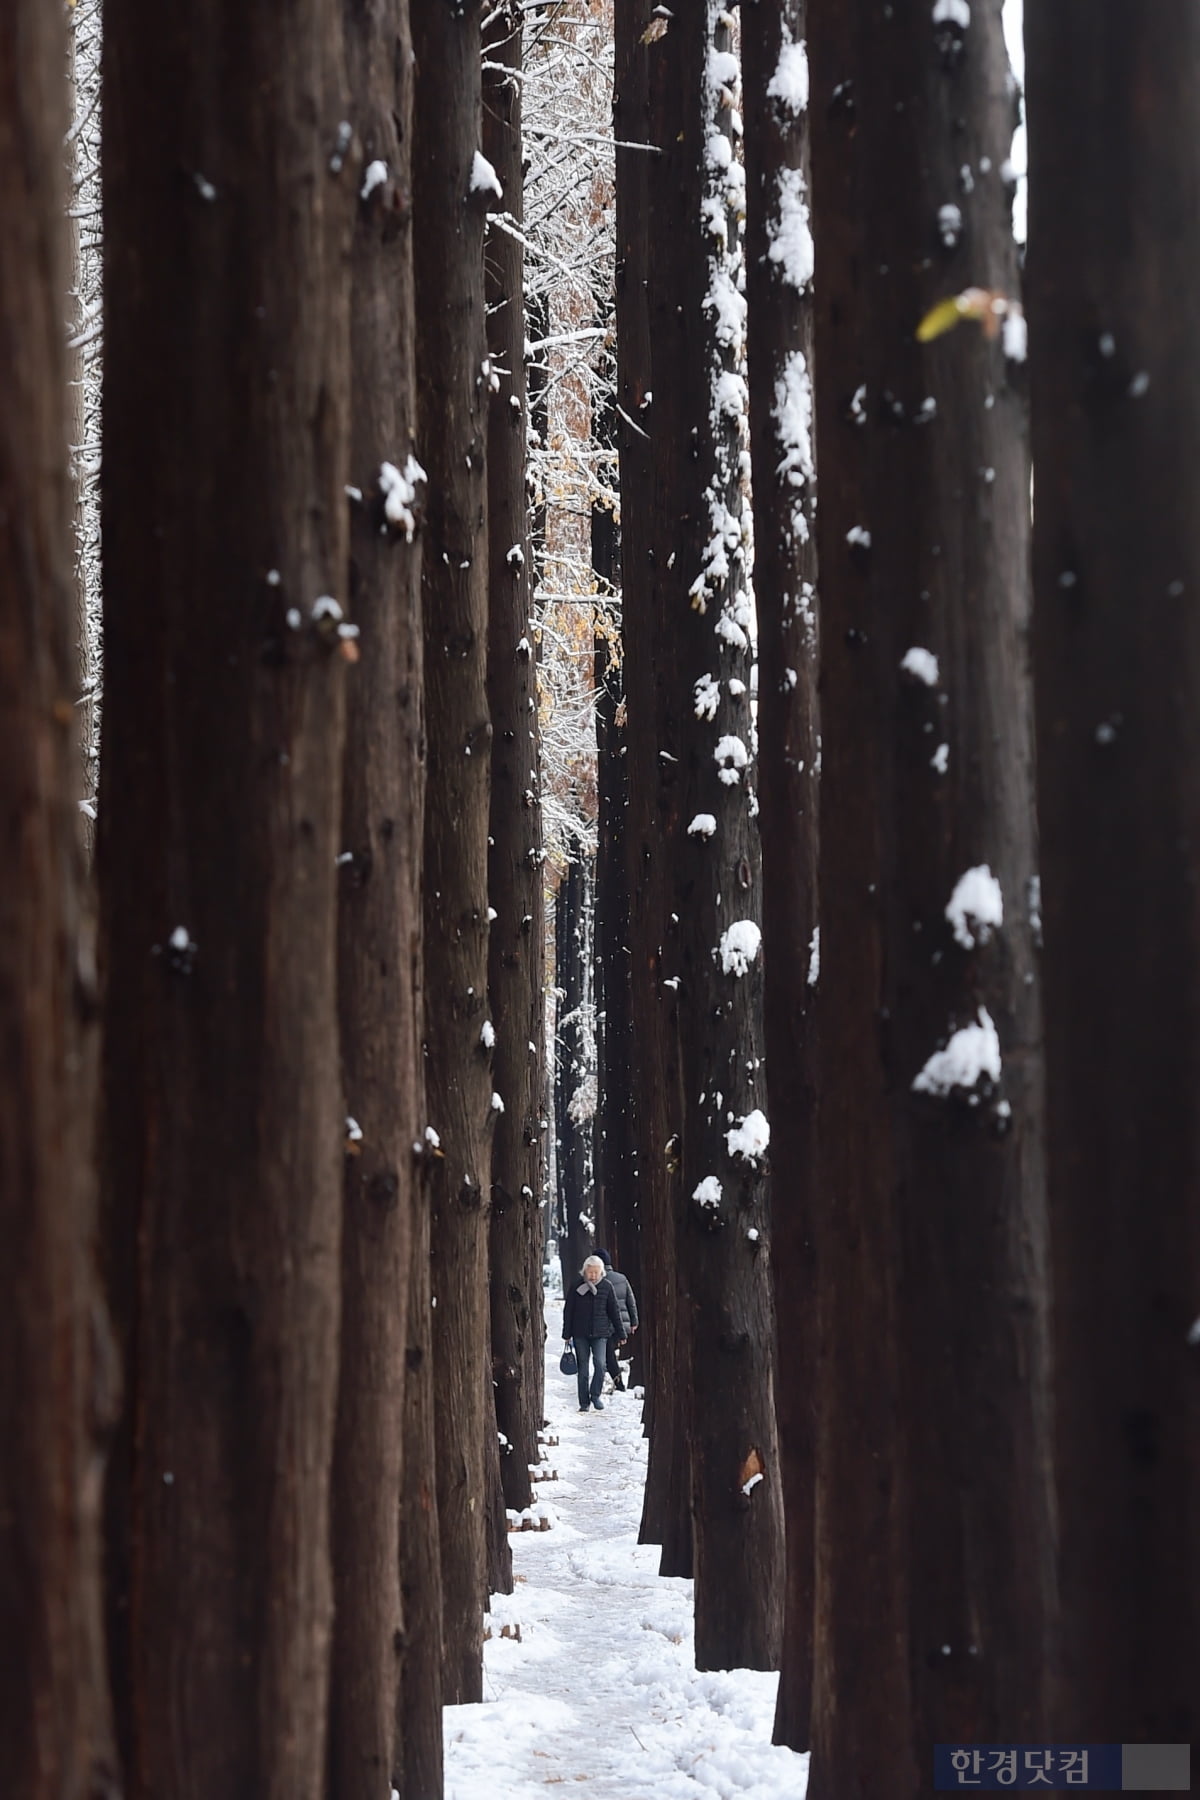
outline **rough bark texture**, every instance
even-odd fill
[[[7,1790],[32,1800],[94,1800],[113,1778],[103,1647],[99,1544],[102,1438],[117,1400],[94,1262],[95,969],[79,845],[76,624],[66,423],[64,312],[66,269],[61,145],[66,123],[63,22],[58,11],[33,0],[17,0],[0,15],[0,868],[0,1329],[0,1609],[6,1644],[0,1664],[0,1737]]]
[[[594,957],[597,1017],[598,1094],[593,1146],[598,1215],[603,1219],[603,1244],[640,1299],[643,1288],[634,1152],[634,1110],[628,894],[624,838],[628,800],[627,763],[625,749],[623,668],[619,640],[596,636],[596,708],[598,804],[594,926]],[[617,526],[611,510],[598,508],[593,515],[593,565],[609,591],[619,579],[616,564]],[[633,1340],[635,1379],[645,1382],[639,1334]]]
[[[492,1079],[506,1107],[494,1126],[490,1234],[491,1366],[505,1503],[519,1511],[532,1503],[529,1464],[536,1462],[539,1415],[531,1373],[541,1354],[541,1277],[531,1289],[530,1241],[540,1233],[543,972],[541,811],[536,669],[530,613],[530,552],[525,472],[526,408],[523,246],[506,231],[490,233],[485,258],[489,358],[496,385],[488,412],[488,520],[489,556],[488,694],[493,727],[491,812],[488,887],[493,918],[489,934],[488,989],[494,1037]],[[506,210],[522,220],[521,10],[513,5],[496,7],[484,40],[487,60],[515,71],[484,70],[483,149],[504,188]]]
[[[440,1800],[443,1791],[442,1664],[442,1592],[436,1476],[433,1316],[430,1274],[431,1228],[429,1190],[437,1153],[428,1145],[420,1161],[423,1177],[414,1196],[404,1388],[403,1483],[399,1542],[404,1638],[395,1750],[394,1784],[401,1800]]]
[[[329,1795],[344,1800],[390,1796],[403,1635],[397,1521],[401,1495],[404,1379],[415,1143],[424,1125],[418,1004],[421,937],[420,871],[424,786],[421,705],[420,555],[412,509],[421,483],[396,488],[415,447],[414,310],[411,229],[412,58],[407,0],[346,0],[345,25],[355,144],[352,175],[359,198],[352,256],[351,340],[352,388],[351,482],[363,498],[351,502],[350,595],[364,653],[350,675],[340,864],[338,981],[343,1085],[347,1114],[344,1171],[341,1352],[334,1462],[332,1538],[335,1608],[330,1716]]]
[[[487,847],[491,737],[486,688],[487,621],[486,450],[488,392],[483,285],[483,238],[486,210],[497,196],[473,184],[481,132],[479,0],[432,0],[412,12],[418,68],[414,148],[414,254],[417,276],[419,436],[430,483],[422,578],[428,773],[424,870],[427,1105],[442,1150],[432,1174],[432,1263],[438,1503],[442,1562],[444,1699],[447,1705],[482,1699],[482,1615],[486,1605],[485,1460],[496,1455],[494,1422],[480,1375],[489,1342],[487,1248],[493,1111],[489,1053],[480,1035],[487,1016]]]
[[[558,1248],[564,1293],[581,1268],[584,1258],[596,1248],[588,1152],[591,1121],[578,1119],[571,1108],[585,1075],[582,1013],[589,997],[585,915],[590,895],[589,867],[582,845],[574,838],[567,846],[571,859],[556,891],[555,946],[557,1013],[555,1039],[555,1087]]]
[[[780,63],[798,59],[805,29],[803,0],[754,0],[741,14],[747,183],[746,230],[747,339],[755,533],[754,583],[759,627],[759,791],[763,870],[764,1008],[772,1194],[771,1250],[781,1331],[776,1391],[783,1478],[787,1556],[784,1629],[775,1741],[807,1750],[812,1686],[813,1540],[816,1300],[812,1224],[815,1141],[815,1036],[812,1003],[818,959],[816,884],[817,830],[817,693],[815,492],[811,436],[812,283],[792,281],[769,251],[781,197],[796,175],[808,187],[807,111],[797,91],[789,100],[770,92]]]
[[[819,1180],[816,1189],[822,1359],[819,1386],[812,1800],[925,1794],[935,1742],[1041,1738],[1053,1603],[1040,1030],[1029,899],[1035,859],[1026,631],[1029,491],[1020,403],[1000,343],[969,324],[923,348],[914,332],[927,307],[973,282],[1012,294],[1017,274],[1002,169],[1013,124],[998,6],[972,7],[969,27],[898,8],[883,20],[873,2],[813,0],[809,13],[817,287],[815,360],[820,500],[822,766]],[[946,916],[960,877],[987,865],[1004,898],[1001,928]],[[955,1049],[984,1052],[980,1067],[938,1083],[935,1055],[960,1030]],[[912,647],[932,652],[938,666],[900,667]]]
[[[668,884],[682,829],[678,765],[658,754],[672,742],[679,701],[664,582],[673,548],[657,508],[653,391],[652,334],[665,326],[672,337],[677,322],[659,297],[652,308],[649,287],[654,262],[665,248],[656,233],[673,229],[672,206],[663,192],[659,154],[619,146],[651,144],[651,80],[658,44],[641,42],[654,16],[650,0],[639,0],[615,11],[614,121],[616,140],[616,311],[618,331],[618,440],[622,502],[622,574],[629,796],[626,838],[630,915],[632,1041],[638,1205],[644,1258],[644,1302],[649,1381],[645,1414],[650,1443],[641,1539],[662,1544],[662,1574],[691,1575],[691,1535],[686,1422],[687,1365],[679,1359],[675,1274],[675,1218],[680,1169],[682,1097],[675,988],[664,985],[678,973]]]
[[[744,559],[740,456],[746,394],[742,372],[745,303],[738,291],[743,177],[727,134],[738,81],[729,25],[713,3],[679,20],[651,47],[651,130],[664,151],[655,168],[651,243],[662,248],[651,274],[656,513],[673,549],[661,581],[664,631],[680,696],[673,730],[659,745],[679,765],[685,827],[673,869],[673,911],[679,943],[679,1025],[684,1093],[677,1277],[693,1372],[688,1388],[697,1667],[777,1667],[781,1639],[783,1582],[782,1502],[773,1392],[774,1332],[764,1154],[760,1145],[733,1137],[763,1115],[761,901],[750,686],[752,614]]]
[[[324,1784],[331,1603],[329,1496],[337,1360],[343,1115],[337,1056],[335,925],[345,678],[335,601],[345,604],[349,245],[353,202],[338,0],[247,9],[231,0],[165,16],[141,0],[113,0],[105,9],[105,706],[100,845],[105,1002],[106,1248],[127,1373],[129,1410],[113,1484],[112,1613],[128,1797],[313,1800]]]
[[[1045,947],[1049,1172],[1056,1325],[1056,1429],[1064,1651],[1053,1718],[1056,1737],[1100,1719],[1116,1741],[1189,1741],[1200,1728],[1200,1351],[1193,1326],[1200,1289],[1200,1227],[1195,1200],[1200,1170],[1200,944],[1196,898],[1199,823],[1200,531],[1192,476],[1200,443],[1200,376],[1193,301],[1200,223],[1200,172],[1190,148],[1200,127],[1200,22],[1188,5],[1087,9],[1073,2],[1027,14],[1031,180],[1028,282],[1036,501],[1034,525],[1035,634]]]

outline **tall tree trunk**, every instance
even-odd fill
[[[439,1800],[443,1790],[442,1588],[436,1474],[433,1320],[430,1262],[431,1239],[430,1188],[439,1153],[427,1131],[422,1135],[421,1178],[414,1199],[408,1298],[408,1340],[405,1354],[402,1495],[399,1519],[399,1545],[404,1638],[395,1748],[394,1783],[401,1800]]]
[[[558,888],[555,939],[557,1007],[555,1090],[559,1224],[558,1247],[564,1290],[578,1275],[584,1258],[597,1247],[593,1215],[589,1213],[587,1138],[591,1122],[578,1116],[576,1100],[585,1076],[583,1013],[588,999],[584,925],[590,887],[585,851],[576,837],[566,846],[571,859]]]
[[[102,1793],[113,1776],[103,1647],[99,1530],[101,1435],[111,1424],[117,1394],[93,1259],[96,1217],[93,1113],[96,1069],[94,956],[79,846],[76,652],[63,308],[67,275],[61,145],[67,117],[62,14],[36,0],[17,0],[0,15],[0,865],[0,1370],[0,1614],[6,1625],[0,1680],[0,1729],[6,1786],[29,1800],[82,1800]]]
[[[712,0],[650,45],[652,130],[665,152],[657,170],[651,242],[660,248],[651,277],[652,304],[663,316],[652,337],[654,431],[663,448],[656,469],[656,510],[675,552],[658,576],[667,600],[674,677],[682,693],[673,733],[659,745],[680,764],[686,826],[676,857],[674,900],[680,961],[679,1015],[684,1089],[678,1280],[691,1342],[690,1436],[697,1667],[776,1667],[781,1641],[783,1577],[782,1501],[773,1396],[774,1317],[767,1243],[766,1143],[761,1028],[761,880],[753,788],[754,739],[750,691],[753,619],[743,552],[740,452],[746,400],[739,226],[745,181],[728,132],[739,77],[727,17]]]
[[[1026,660],[1029,487],[1021,410],[1000,343],[970,324],[924,349],[914,335],[925,310],[970,282],[1011,294],[1017,274],[1003,167],[1012,123],[998,7],[880,15],[869,0],[812,0],[809,13],[817,289],[815,351],[822,629],[820,1107],[815,1198],[822,1354],[819,1388],[812,1800],[926,1793],[936,1741],[1042,1738],[1053,1601],[1040,1025],[1028,891],[1035,867],[1030,699]],[[773,249],[786,266],[806,235],[802,191],[793,193]]]
[[[654,18],[650,0],[638,0],[615,13],[614,125],[616,140],[616,292],[620,485],[622,498],[622,595],[626,682],[629,801],[626,846],[630,913],[631,1001],[638,1206],[642,1229],[649,1374],[646,1414],[650,1443],[641,1540],[662,1544],[661,1573],[689,1576],[692,1562],[686,1419],[687,1370],[678,1357],[675,1225],[680,1174],[682,1099],[676,998],[677,968],[669,884],[680,841],[683,799],[673,745],[678,704],[666,580],[674,551],[657,506],[655,448],[666,448],[653,415],[653,333],[676,328],[672,309],[648,286],[662,247],[654,234],[668,225],[673,202],[662,181],[661,154],[639,147],[652,143],[651,76],[660,42],[643,42]]]
[[[536,1461],[538,1419],[531,1373],[542,1347],[534,1316],[541,1308],[540,1261],[536,1287],[531,1287],[530,1243],[540,1230],[543,966],[541,813],[536,669],[530,613],[530,553],[525,462],[527,436],[523,248],[509,233],[494,229],[487,242],[485,260],[489,359],[496,384],[488,413],[488,520],[489,566],[488,696],[493,726],[491,811],[488,886],[492,919],[488,958],[488,991],[494,1037],[491,1072],[506,1109],[497,1116],[493,1146],[490,1231],[491,1368],[506,1506],[520,1511],[532,1503],[529,1465]],[[482,146],[504,189],[506,207],[520,223],[523,178],[521,124],[522,14],[516,4],[496,7],[486,31]]]
[[[105,703],[100,846],[105,997],[106,1242],[128,1374],[129,1408],[114,1489],[113,1605],[129,1796],[316,1797],[324,1782],[331,1606],[329,1499],[338,1344],[342,1107],[337,1059],[336,884],[346,677],[338,621],[345,602],[349,248],[355,177],[345,111],[340,0],[248,10],[231,0],[164,16],[141,0],[109,0],[105,10]]]
[[[641,1294],[642,1276],[633,1139],[634,1100],[630,1008],[629,910],[624,843],[628,790],[625,749],[623,668],[618,643],[599,633],[596,638],[596,706],[598,807],[594,921],[596,986],[598,1091],[593,1150],[599,1207],[605,1220],[606,1245],[617,1267],[629,1278],[636,1296]],[[617,524],[611,510],[598,508],[593,515],[593,561],[599,577],[611,588],[619,578],[616,563]],[[641,1349],[635,1337],[635,1371],[642,1375]]]
[[[448,1705],[482,1699],[482,1615],[486,1605],[485,1462],[498,1452],[481,1374],[489,1340],[487,1246],[493,1108],[490,1054],[482,1032],[487,1019],[487,849],[491,734],[486,691],[488,581],[485,457],[488,398],[483,283],[483,235],[493,179],[481,158],[480,3],[435,1],[412,12],[418,70],[414,147],[414,251],[417,279],[419,437],[430,477],[423,574],[428,772],[424,868],[427,1103],[442,1149],[432,1174],[432,1260],[438,1504],[442,1563],[444,1699]]]
[[[1191,148],[1200,124],[1200,22],[1190,6],[1087,9],[1070,4],[1028,12],[1028,90],[1031,180],[1028,277],[1036,505],[1034,528],[1035,635],[1047,1030],[1048,1146],[1056,1327],[1056,1431],[1064,1643],[1054,1718],[1056,1736],[1098,1719],[1117,1741],[1187,1741],[1200,1731],[1200,1391],[1197,1383],[1200,1228],[1195,1201],[1200,1170],[1200,955],[1196,903],[1200,808],[1198,747],[1200,534],[1191,479],[1200,440],[1200,373],[1193,300],[1200,227],[1200,174]]]
[[[817,822],[817,693],[815,487],[812,445],[812,319],[810,275],[802,269],[796,279],[769,253],[782,202],[794,184],[809,188],[804,0],[759,0],[741,13],[747,181],[746,234],[747,339],[755,533],[754,581],[759,627],[760,814],[763,872],[764,1027],[771,1136],[772,1221],[771,1250],[780,1331],[776,1403],[779,1422],[787,1553],[784,1630],[775,1737],[796,1749],[808,1748],[812,1677],[814,1420],[816,1336],[812,1209],[815,1169],[815,1041],[810,1003],[819,966],[816,894]]]
[[[401,1499],[404,1380],[415,1143],[424,1125],[419,1043],[420,874],[424,786],[421,689],[420,555],[413,511],[421,485],[415,463],[415,341],[411,219],[412,56],[407,0],[346,0],[345,24],[356,148],[357,219],[353,244],[351,317],[352,481],[350,592],[365,651],[351,678],[343,793],[338,965],[342,1074],[348,1116],[344,1164],[341,1352],[334,1462],[332,1539],[335,1604],[330,1721],[330,1797],[390,1796],[403,1630],[396,1518]]]

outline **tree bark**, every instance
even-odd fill
[[[592,1199],[588,1177],[588,1138],[591,1121],[578,1118],[572,1108],[585,1076],[583,1012],[588,1000],[588,971],[585,951],[586,915],[590,886],[586,854],[577,837],[566,846],[571,859],[558,887],[555,938],[557,1009],[555,1085],[558,1197],[558,1247],[564,1291],[579,1274],[584,1258],[596,1248],[595,1216],[588,1211]]]
[[[338,966],[342,1076],[348,1115],[344,1158],[341,1351],[334,1458],[332,1538],[335,1606],[330,1717],[329,1796],[390,1796],[403,1633],[396,1520],[401,1497],[405,1359],[414,1155],[424,1124],[419,1042],[420,877],[424,784],[421,697],[420,554],[413,509],[422,485],[413,462],[415,419],[415,334],[411,229],[412,59],[407,0],[346,0],[345,23],[356,147],[353,176],[358,202],[352,254],[350,476],[360,499],[352,500],[349,588],[365,651],[350,682],[341,833]]]
[[[630,1004],[629,912],[624,843],[628,790],[625,747],[623,670],[619,642],[596,635],[596,706],[598,806],[594,920],[598,1090],[593,1149],[598,1210],[604,1219],[605,1244],[617,1268],[629,1278],[636,1296],[642,1295],[642,1274],[633,1133],[634,1105]],[[606,507],[593,514],[593,561],[599,577],[612,589],[618,584],[616,520]],[[641,1381],[644,1371],[638,1336],[633,1341],[635,1375]]]
[[[1040,1026],[1029,897],[1035,862],[1026,634],[1029,489],[1021,407],[1000,343],[969,323],[924,349],[914,333],[928,307],[972,283],[1012,295],[1017,275],[1003,168],[1012,122],[998,8],[971,8],[970,24],[812,0],[809,13],[817,289],[815,349],[822,676],[820,1083],[815,1242],[821,1277],[812,1800],[926,1793],[935,1742],[1033,1740],[1045,1736],[1045,1677],[1052,1649],[1053,1589]],[[968,906],[957,885],[970,870],[976,891]]]
[[[759,630],[760,817],[763,871],[764,1030],[771,1130],[772,1256],[777,1315],[788,1322],[779,1336],[776,1393],[786,1531],[785,1615],[774,1739],[799,1750],[808,1749],[812,1677],[814,1440],[816,1383],[815,1276],[811,1212],[814,1192],[816,1048],[811,1002],[819,965],[816,885],[818,748],[815,489],[812,437],[812,280],[793,281],[769,251],[782,197],[796,181],[809,188],[804,0],[759,0],[741,13],[747,175],[746,236],[747,339],[755,540],[754,581]]]
[[[677,960],[668,884],[681,836],[682,793],[672,749],[678,702],[664,577],[674,550],[657,507],[655,449],[664,446],[653,412],[652,336],[662,327],[673,331],[675,317],[649,287],[660,245],[655,232],[668,228],[672,203],[661,190],[660,155],[628,145],[657,144],[651,133],[651,75],[658,44],[642,42],[654,15],[649,0],[639,0],[615,13],[614,125],[616,140],[616,303],[618,358],[618,441],[622,503],[622,599],[625,654],[629,799],[626,845],[630,913],[631,1003],[638,1209],[642,1224],[648,1377],[645,1417],[650,1442],[641,1540],[662,1545],[661,1574],[691,1576],[692,1556],[685,1405],[687,1368],[680,1358],[675,1275],[675,1230],[681,1154],[682,1098],[676,996]]]
[[[1055,1736],[1100,1719],[1116,1741],[1186,1741],[1197,1736],[1200,1689],[1200,1398],[1196,1380],[1200,1237],[1194,1201],[1200,1165],[1195,1096],[1200,1075],[1200,940],[1197,933],[1198,745],[1200,538],[1190,476],[1200,438],[1200,372],[1191,299],[1200,225],[1200,180],[1190,146],[1200,122],[1198,19],[1188,6],[1087,11],[1071,5],[1027,15],[1030,190],[1028,285],[1036,508],[1034,519],[1035,659],[1044,907],[1049,1166],[1056,1329],[1056,1436],[1064,1646],[1055,1694]]]
[[[346,676],[337,619],[345,602],[349,249],[353,188],[338,0],[253,10],[228,0],[164,17],[140,0],[111,0],[105,11],[106,459],[102,493],[105,590],[105,703],[100,845],[105,1006],[106,1242],[130,1399],[113,1489],[112,1609],[128,1795],[314,1800],[324,1783],[331,1613],[329,1490],[338,1346],[342,1107],[337,1061],[336,886]]]
[[[76,631],[63,313],[67,279],[62,143],[66,125],[65,38],[61,13],[31,0],[18,0],[0,15],[0,862],[0,1304],[0,1615],[5,1623],[5,1651],[0,1669],[0,1730],[7,1787],[29,1800],[95,1800],[114,1782],[102,1625],[99,1513],[103,1444],[116,1405],[115,1372],[93,1256],[96,1224],[94,1117],[96,1063],[94,950],[80,854]]]
[[[488,891],[493,918],[489,935],[488,988],[494,1038],[492,1077],[506,1108],[496,1121],[493,1149],[490,1230],[491,1367],[505,1504],[518,1511],[532,1504],[529,1466],[536,1461],[539,1412],[530,1373],[540,1356],[541,1279],[531,1288],[530,1242],[540,1231],[543,978],[542,861],[537,686],[530,607],[530,551],[526,486],[526,404],[523,246],[510,233],[493,229],[485,249],[485,291],[489,307],[488,351],[495,387],[488,414],[488,515],[489,563],[488,694],[493,730]],[[523,182],[521,120],[522,16],[518,5],[496,7],[485,35],[485,55],[493,66],[484,75],[483,150],[499,176],[508,212],[521,224]]]
[[[757,1134],[765,1101],[761,1031],[761,877],[753,792],[752,619],[743,549],[740,453],[746,398],[743,365],[745,304],[738,290],[744,179],[728,134],[738,75],[728,23],[715,3],[680,19],[651,47],[651,127],[664,152],[655,171],[651,242],[661,250],[652,267],[653,428],[658,445],[655,506],[673,548],[659,572],[673,674],[681,695],[672,731],[659,746],[680,763],[684,828],[675,860],[673,909],[679,946],[679,1013],[684,1097],[677,1278],[690,1342],[689,1425],[698,1667],[777,1667],[781,1637],[783,1577],[782,1503],[773,1395],[774,1319],[769,1265],[765,1144]]]
[[[485,1464],[497,1451],[481,1374],[489,1340],[487,1250],[493,1110],[489,1052],[481,1034],[487,1015],[487,851],[491,731],[486,690],[488,595],[485,456],[488,394],[483,284],[483,237],[487,207],[497,200],[480,162],[480,0],[453,5],[437,0],[412,12],[418,69],[414,148],[414,256],[417,278],[418,416],[430,482],[423,571],[428,768],[424,880],[425,928],[426,1086],[429,1116],[442,1146],[432,1174],[432,1256],[437,1484],[442,1565],[444,1698],[447,1705],[482,1699],[482,1616],[486,1605]]]
[[[424,1133],[420,1181],[414,1199],[408,1301],[408,1341],[405,1353],[402,1492],[399,1520],[399,1545],[404,1636],[393,1778],[400,1800],[440,1800],[443,1790],[442,1588],[436,1479],[435,1408],[431,1266],[430,1186],[439,1153]]]

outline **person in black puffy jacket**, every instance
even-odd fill
[[[612,1377],[614,1389],[623,1392],[626,1386],[617,1356],[619,1342],[628,1343],[638,1328],[639,1318],[636,1302],[631,1285],[626,1276],[614,1268],[610,1257],[605,1249],[598,1249],[596,1253],[604,1264],[605,1275],[613,1287],[622,1323],[622,1330],[616,1337],[608,1340],[606,1352],[608,1374]]]
[[[580,1413],[588,1412],[589,1404],[597,1410],[603,1410],[602,1393],[605,1373],[607,1340],[622,1336],[622,1322],[612,1284],[605,1278],[604,1264],[598,1256],[591,1255],[583,1263],[580,1282],[571,1284],[564,1297],[563,1339],[573,1341],[578,1365],[577,1376]],[[593,1367],[589,1385],[589,1358]]]

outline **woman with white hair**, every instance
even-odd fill
[[[573,1341],[577,1362],[579,1411],[586,1414],[590,1406],[603,1411],[601,1395],[605,1378],[607,1341],[614,1335],[622,1336],[622,1322],[612,1284],[607,1280],[602,1260],[594,1254],[586,1258],[581,1271],[582,1281],[571,1285],[565,1295],[563,1329],[563,1341]],[[588,1370],[589,1358],[592,1364],[590,1383]]]

